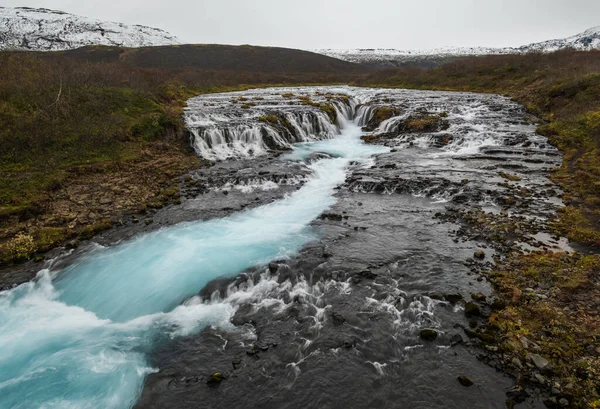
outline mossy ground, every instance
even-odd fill
[[[571,407],[586,408],[600,408],[600,287],[598,283],[600,272],[600,257],[593,255],[555,253],[542,251],[518,257],[512,257],[498,265],[490,275],[498,292],[508,305],[505,309],[490,316],[488,327],[494,331],[505,354],[518,357],[522,362],[526,362],[528,353],[537,353],[551,361],[555,371],[548,377],[550,383],[542,386],[548,388],[556,387],[571,402]]]

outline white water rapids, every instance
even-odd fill
[[[198,293],[209,281],[222,276],[232,276],[250,267],[293,254],[315,237],[308,225],[334,203],[333,189],[344,180],[346,167],[350,161],[363,161],[386,148],[363,145],[359,138],[363,132],[355,125],[349,122],[337,138],[304,145],[288,159],[302,159],[314,151],[331,152],[336,158],[321,160],[309,165],[314,175],[301,189],[279,201],[223,219],[177,225],[144,235],[114,247],[97,249],[63,271],[41,271],[37,280],[0,294],[0,408],[127,408],[134,404],[142,388],[144,377],[155,369],[148,367],[147,354],[160,339],[198,331],[206,325],[227,325],[236,308],[226,300],[209,304],[184,301]]]

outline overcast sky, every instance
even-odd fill
[[[29,0],[24,1],[2,0],[1,5],[51,8],[98,19],[151,26],[161,28],[179,37],[182,42],[265,45],[307,49],[322,48],[432,48],[448,46],[517,46],[539,41],[570,36],[591,27],[600,25],[600,0],[328,0],[104,0]]]

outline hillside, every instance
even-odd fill
[[[442,65],[454,59],[462,57],[492,55],[506,55],[525,54],[533,52],[540,52],[547,53],[567,49],[586,51],[600,49],[600,25],[565,39],[557,39],[515,47],[494,48],[490,47],[449,47],[433,49],[416,49],[412,50],[406,49],[326,49],[314,50],[316,52],[346,61],[364,64],[377,67],[400,67],[410,65],[428,68]]]
[[[138,47],[176,44],[180,41],[174,36],[160,29],[138,25],[128,25],[83,17],[64,12],[40,8],[21,7],[17,8],[0,7],[0,49],[42,51],[52,51],[72,49],[88,45],[108,45],[130,47]]]
[[[363,66],[315,53],[301,50],[274,47],[215,45],[200,45],[180,45],[134,48],[90,46],[46,55],[50,58],[63,57],[86,60],[92,62],[124,63],[137,67],[163,69],[191,69],[225,71],[235,71],[290,74],[297,73],[330,73],[341,74],[365,72],[369,71]]]

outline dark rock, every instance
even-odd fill
[[[570,404],[569,400],[565,398],[560,398],[558,402],[560,407],[568,407]]]
[[[465,315],[468,317],[474,317],[481,316],[481,311],[480,306],[473,302],[467,302],[465,305]]]
[[[496,299],[492,302],[491,307],[491,309],[495,311],[502,310],[505,308],[506,308],[506,304],[504,301],[497,299]]]
[[[345,323],[347,321],[346,320],[343,315],[334,311],[331,314],[332,321],[335,326],[339,326]]]
[[[377,276],[377,274],[369,270],[363,270],[359,272],[358,271],[358,276],[360,276],[362,278],[372,280],[376,278]]]
[[[257,356],[258,352],[259,352],[258,348],[255,347],[257,346],[251,346],[253,347],[247,350],[246,349],[246,354],[250,356]]]
[[[471,298],[475,301],[480,302],[485,302],[486,300],[486,296],[480,292],[481,293],[471,294]]]
[[[451,337],[450,342],[451,340],[451,345],[454,346],[463,343],[463,339],[461,335],[459,334],[455,334]]]
[[[516,402],[519,403],[523,402],[527,399],[529,395],[522,386],[518,385],[516,385],[512,387],[506,392],[506,396],[512,399]]]
[[[224,379],[222,374],[219,372],[215,372],[209,377],[207,381],[207,385],[212,386],[218,386],[222,381]]]
[[[463,298],[463,296],[461,294],[457,293],[453,294],[446,294],[444,298],[449,302],[453,304],[454,304],[462,300]]]
[[[320,217],[320,219],[326,220],[341,221],[343,220],[343,216],[341,214],[331,213],[323,213]]]
[[[275,274],[278,270],[279,269],[279,265],[276,263],[270,263],[268,266],[269,271],[271,274]]]
[[[438,336],[438,332],[432,329],[422,329],[420,332],[420,338],[426,341],[431,341],[435,340]]]
[[[439,293],[441,292],[432,291],[427,294],[429,298],[436,300],[443,300],[444,298],[443,294]]]
[[[555,409],[559,407],[558,405],[558,401],[556,397],[552,397],[545,399],[543,402],[546,407],[550,409]]]
[[[241,367],[242,362],[242,358],[240,357],[234,357],[232,361],[232,365],[234,369],[239,369],[237,368]]]
[[[482,250],[476,250],[474,253],[473,257],[476,259],[481,260],[483,260],[485,257],[486,256],[484,251]]]
[[[466,376],[458,376],[457,379],[458,381],[462,386],[469,387],[473,385],[474,385],[473,381],[469,378]]]

